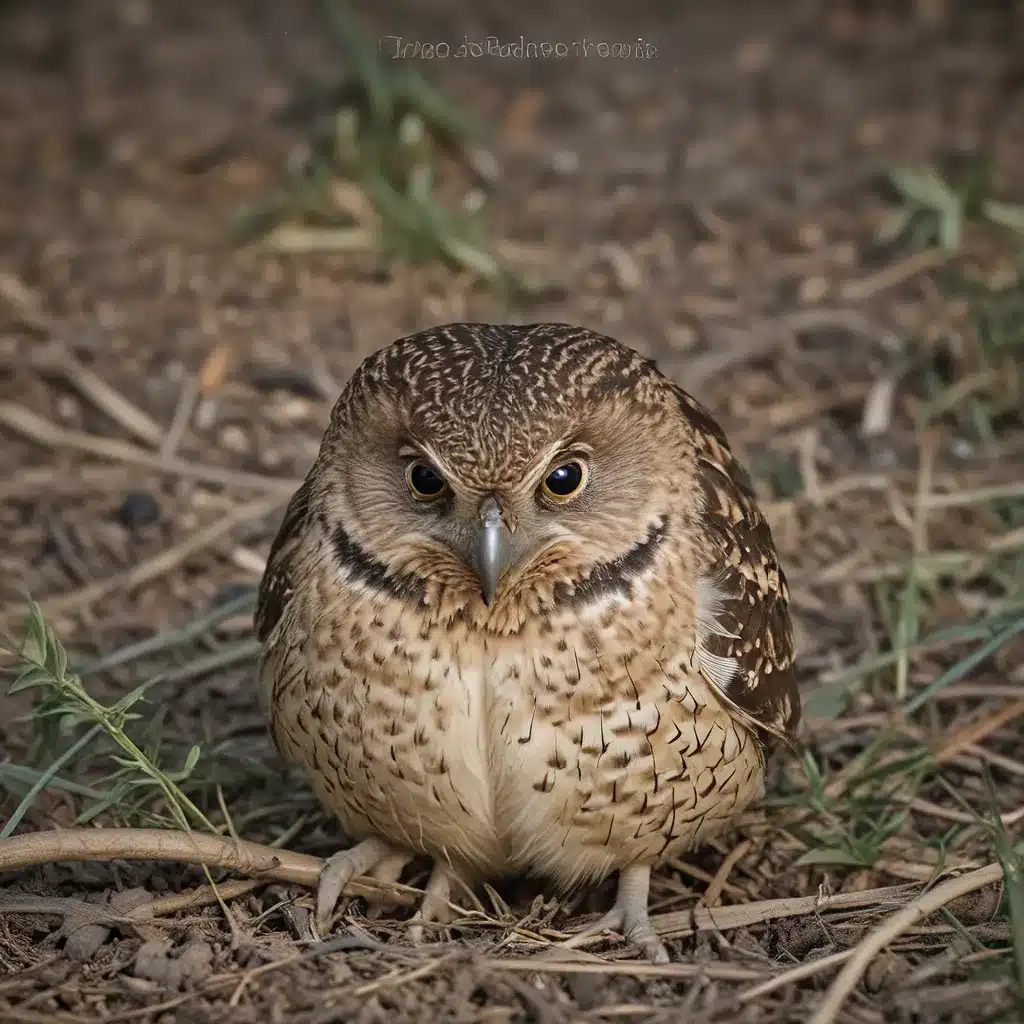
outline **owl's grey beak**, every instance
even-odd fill
[[[479,531],[476,538],[474,550],[474,569],[480,582],[484,602],[488,606],[492,603],[498,584],[511,565],[513,556],[512,535],[505,521],[500,507],[494,498],[490,498],[483,505],[480,512]]]

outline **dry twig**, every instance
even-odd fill
[[[284,503],[284,497],[258,499],[240,506],[206,528],[126,571],[88,585],[70,593],[41,600],[39,605],[46,614],[59,614],[88,605],[116,590],[128,591],[171,571],[188,558],[219,541],[241,523],[260,519]],[[22,613],[23,607],[20,603],[4,609],[4,619]]]
[[[55,449],[65,448],[94,455],[107,460],[139,466],[181,478],[272,493],[292,494],[303,481],[294,479],[280,478],[204,465],[179,458],[162,459],[158,454],[149,452],[127,443],[58,427],[13,402],[0,402],[0,424],[34,442]]]
[[[920,274],[943,265],[960,254],[957,250],[936,247],[916,253],[902,261],[885,266],[877,272],[862,278],[845,282],[841,288],[842,297],[849,301],[861,301],[874,296],[881,292],[897,286]]]
[[[833,983],[821,1005],[809,1024],[831,1024],[836,1018],[843,1004],[877,954],[905,931],[958,897],[996,883],[1003,878],[1003,869],[999,863],[993,863],[969,873],[946,881],[918,897],[871,932],[856,948],[856,952]]]
[[[227,837],[202,833],[140,828],[112,829],[75,828],[66,830],[35,832],[0,841],[0,871],[13,871],[47,863],[66,861],[153,860],[204,865],[211,868],[224,868],[267,879],[315,887],[324,864],[323,859],[247,841],[236,841]],[[371,879],[352,880],[346,890],[348,894],[404,905],[412,905],[417,891],[407,886],[381,883]]]
[[[161,425],[74,356],[61,345],[53,346],[44,346],[32,352],[31,357],[32,364],[39,370],[58,374],[72,387],[126,431],[144,443],[153,447],[159,447],[165,431]]]

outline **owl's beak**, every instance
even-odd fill
[[[483,599],[488,606],[492,603],[498,584],[509,568],[513,559],[512,534],[508,527],[498,502],[490,497],[481,508],[474,550],[474,569],[480,582]]]

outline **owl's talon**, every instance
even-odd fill
[[[396,852],[384,858],[368,872],[370,878],[387,885],[398,883],[403,871],[413,858],[412,855],[402,852]],[[367,899],[368,906],[366,915],[368,919],[377,919],[389,905],[385,899]]]
[[[419,909],[412,919],[409,929],[409,939],[415,946],[423,943],[424,923],[448,924],[451,919],[451,910],[449,904],[451,893],[451,877],[448,869],[436,861],[424,891],[424,896]]]
[[[619,932],[626,940],[642,950],[647,959],[655,963],[668,963],[670,958],[666,948],[658,937],[650,920],[647,907],[650,873],[650,865],[633,865],[620,871],[618,890],[615,903],[611,909],[597,921],[589,925],[562,945],[571,948],[577,946],[582,939],[607,931]]]
[[[336,905],[346,886],[354,876],[368,873],[400,854],[380,839],[368,839],[349,849],[337,852],[328,859],[319,877],[316,905],[316,927],[321,936],[327,935]]]

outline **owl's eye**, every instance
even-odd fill
[[[422,460],[418,460],[409,464],[406,475],[408,485],[413,497],[419,501],[428,502],[437,500],[445,495],[448,489],[446,480],[439,470],[431,464]]]
[[[554,503],[564,504],[577,496],[586,486],[588,479],[588,470],[586,464],[580,461],[573,460],[565,463],[552,470],[545,478],[540,489],[543,496]]]

